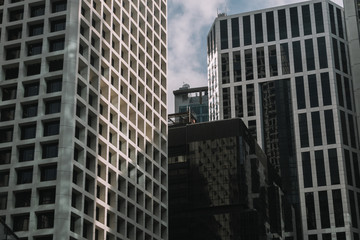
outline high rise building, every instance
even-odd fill
[[[208,64],[210,120],[241,117],[282,177],[282,186],[297,211],[297,216],[301,218],[298,231],[300,237],[304,239],[359,239],[359,208],[356,204],[360,201],[359,144],[352,81],[343,9],[329,0],[316,0],[228,16],[222,14],[217,17],[208,35]]]
[[[353,84],[355,100],[355,104],[357,115],[357,123],[360,127],[360,11],[360,1],[356,0],[344,0],[343,2],[344,6],[345,14],[346,27],[349,47],[349,54],[351,66],[351,70],[353,79]]]
[[[249,239],[253,240],[268,239],[286,239],[294,235],[294,228],[293,214],[285,215],[291,207],[283,194],[281,189],[277,183],[278,177],[263,151],[262,151],[240,118],[229,119],[192,124],[183,124],[183,122],[169,126],[169,238],[174,240],[221,239]]]
[[[166,0],[116,0],[112,1],[92,0],[0,0],[1,57],[0,72],[0,216],[19,238],[24,240],[73,239],[167,239],[167,109],[166,105],[167,35],[166,23],[167,9]]]
[[[208,101],[208,86],[204,87],[190,88],[189,84],[184,84],[180,89],[173,91],[175,98],[175,113],[182,113],[186,112],[191,111],[191,113],[195,115],[197,122],[205,122],[209,120]]]

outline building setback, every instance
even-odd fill
[[[222,14],[217,17],[208,35],[208,67],[210,120],[241,117],[283,179],[282,187],[294,205],[301,222],[298,226],[299,238],[312,240],[317,239],[359,239],[359,208],[357,204],[360,200],[359,145],[352,81],[343,9],[329,0],[305,2],[228,16]]]
[[[175,98],[175,113],[181,113],[191,111],[191,113],[195,114],[197,122],[205,122],[209,121],[208,92],[208,87],[189,88],[191,87],[188,84],[184,84],[180,89],[173,91]]]
[[[98,239],[167,239],[167,122],[166,89],[167,51],[166,36],[167,0],[146,1],[142,0],[131,1],[127,0],[106,1],[96,0],[0,0],[0,53],[2,57],[0,66],[0,216],[21,240]]]
[[[267,239],[287,239],[292,237],[295,223],[291,213],[292,209],[277,184],[279,178],[264,154],[242,121],[237,118],[232,119],[192,124],[174,125],[169,128],[169,238],[174,240],[181,239],[250,239],[254,240]],[[283,213],[290,211],[286,220]]]

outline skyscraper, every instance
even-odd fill
[[[121,0],[112,1],[90,0],[5,0],[0,3],[1,52],[0,89],[0,215],[9,227],[22,239],[167,239],[167,135],[166,79],[167,61],[166,25],[167,5],[166,0]]]
[[[223,119],[234,117],[241,117],[282,177],[282,186],[297,210],[297,214],[301,219],[302,230],[298,229],[305,239],[359,239],[359,210],[357,206],[360,199],[359,148],[352,82],[350,71],[348,47],[344,21],[344,10],[329,0],[316,0],[229,16],[218,15],[208,35],[208,64],[210,120]]]

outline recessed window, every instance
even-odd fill
[[[29,169],[19,169],[15,172],[17,172],[17,184],[23,184],[32,183],[33,173],[33,169],[31,168],[27,168]]]
[[[7,30],[8,36],[7,40],[9,41],[13,40],[20,39],[22,34],[22,27],[18,27],[10,29]]]
[[[45,5],[44,4],[42,5],[31,6],[30,9],[30,15],[31,17],[35,17],[44,15],[45,11]]]
[[[53,166],[49,166],[41,167],[41,181],[49,181],[56,180],[57,172],[57,166],[55,165]]]
[[[29,36],[35,36],[43,34],[43,32],[44,24],[42,23],[38,24],[30,25],[29,28]]]
[[[13,79],[18,78],[19,68],[20,67],[8,67],[10,68],[6,68],[5,71],[5,80],[9,80]]]
[[[7,48],[6,51],[6,60],[10,60],[19,58],[20,56],[20,46],[16,46],[18,47]]]
[[[34,138],[35,138],[36,134],[36,124],[32,124],[34,125],[30,125],[22,126],[21,129],[21,140],[29,139]]]
[[[28,55],[28,56],[32,56],[37,55],[42,53],[42,42],[39,43],[32,43],[27,45],[28,53],[27,51]]]
[[[23,18],[23,14],[24,10],[22,9],[17,9],[15,10],[10,10],[9,13],[9,20],[10,22],[15,21],[22,20]]]
[[[6,107],[8,108],[4,108],[0,110],[0,120],[1,122],[6,121],[14,120],[15,114],[15,107]]]
[[[51,122],[45,122],[44,125],[44,136],[58,135],[59,133],[59,121],[53,121]]]
[[[37,229],[39,229],[52,228],[54,225],[54,213],[53,211],[51,212],[47,212],[37,213]]]
[[[24,207],[29,207],[31,204],[31,190],[29,191],[25,191],[14,193],[15,197],[15,208]]]
[[[7,207],[7,193],[0,193],[0,210],[5,210]]]
[[[9,180],[9,172],[8,170],[6,171],[0,171],[0,187],[4,187],[8,186]]]
[[[27,231],[29,226],[29,214],[22,214],[24,215],[19,215],[13,216],[13,231]]]
[[[7,149],[1,149],[0,152],[0,165],[7,164],[9,164],[11,160],[11,148]]]
[[[50,40],[49,44],[50,46],[50,52],[57,51],[65,49],[64,48],[65,39],[63,38],[60,39]]]
[[[51,32],[53,32],[65,30],[66,26],[66,20],[64,19],[60,19],[62,20],[57,20],[51,21]]]
[[[37,111],[38,105],[37,103],[33,103],[31,104],[27,104],[22,106],[23,110],[23,114],[22,116],[23,118],[27,118],[37,116]]]
[[[0,143],[11,142],[13,139],[13,127],[6,127],[8,128],[0,129]]]
[[[62,80],[60,77],[59,79],[49,80],[47,82],[47,93],[57,92],[62,90]]]
[[[24,84],[24,97],[26,97],[35,96],[39,94],[39,82],[35,82],[35,83]]]
[[[50,72],[62,70],[63,68],[63,59],[56,59],[58,60],[53,60],[49,61],[49,70]]]
[[[27,67],[27,76],[30,76],[40,74],[41,70],[41,63],[34,63],[32,64],[27,64],[26,69]]]
[[[42,158],[50,158],[57,157],[58,155],[58,143],[51,143],[47,144],[43,144],[42,147]]]
[[[39,205],[50,204],[56,203],[55,202],[55,192],[56,194],[55,188],[50,188],[52,189],[43,189],[39,190]]]
[[[19,162],[31,161],[34,160],[35,148],[34,146],[26,146],[28,147],[23,147],[19,148]]]
[[[50,114],[59,113],[61,109],[61,101],[59,100],[52,100],[54,101],[49,101],[45,102],[45,114]]]
[[[10,87],[3,87],[2,90],[2,99],[3,101],[15,99],[16,97],[17,88],[16,86],[12,86]]]
[[[52,5],[52,13],[60,12],[61,11],[65,11],[67,6],[67,5],[66,1],[56,1],[58,2],[53,2]]]

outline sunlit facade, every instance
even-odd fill
[[[360,199],[359,146],[348,43],[346,33],[344,12],[342,8],[331,1],[323,0],[316,0],[228,16],[221,14],[216,19],[208,35],[208,76],[209,84],[210,120],[241,117],[282,177],[284,191],[288,193],[301,221],[297,224],[299,236],[309,240],[320,239],[359,239],[359,210],[358,203]]]
[[[2,58],[0,66],[0,216],[21,240],[80,239],[167,239],[167,109],[166,105],[167,71],[167,0],[116,0],[112,1],[92,0],[0,0],[0,54]]]

